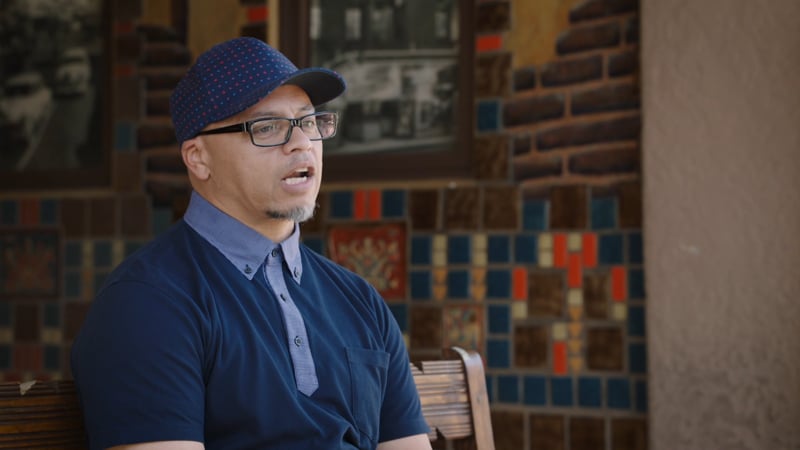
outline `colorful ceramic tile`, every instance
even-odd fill
[[[567,238],[567,248],[569,252],[579,252],[582,247],[582,235],[579,233],[572,232],[574,233],[568,233]]]
[[[515,327],[513,332],[514,346],[514,361],[516,367],[546,369],[548,362],[548,349],[551,331],[547,326],[541,326],[521,325]]]
[[[526,405],[533,406],[546,406],[547,402],[547,379],[543,376],[526,376],[523,380],[523,400]]]
[[[0,267],[0,298],[25,298],[29,297],[46,298],[51,298],[58,295],[59,267],[59,251],[60,245],[58,233],[54,231],[1,231],[0,236],[0,253],[2,260]]]
[[[477,350],[482,354],[483,330],[484,329],[483,320],[484,308],[480,306],[468,305],[459,305],[455,306],[449,306],[444,309],[444,347],[458,346],[466,349]]]
[[[618,321],[625,321],[627,318],[627,313],[628,309],[626,304],[617,302],[613,304],[612,309],[612,319]]]
[[[429,271],[411,271],[409,275],[409,279],[411,298],[413,300],[426,300],[431,298],[431,275]]]
[[[487,294],[489,298],[496,299],[506,299],[511,296],[512,280],[511,272],[506,269],[497,269],[495,270],[488,270],[486,278]]]
[[[512,375],[502,375],[497,377],[498,389],[497,401],[505,403],[519,403],[519,377]]]
[[[477,118],[477,128],[479,132],[492,132],[498,130],[500,122],[499,113],[500,109],[498,101],[490,100],[492,101],[482,101],[478,102],[476,110]]]
[[[469,236],[463,235],[456,235],[448,237],[447,248],[447,260],[448,264],[466,264],[470,263],[470,256],[472,251],[471,246],[471,240]]]
[[[412,236],[411,241],[411,264],[422,265],[427,265],[432,263],[432,240],[430,236],[424,235],[420,235],[418,236]]]
[[[573,379],[570,377],[554,377],[550,379],[551,395],[551,401],[554,406],[562,406],[567,407],[573,405]]]
[[[517,301],[522,301],[527,300],[529,295],[528,282],[529,275],[527,270],[523,267],[517,267],[513,269],[512,276],[513,299]]]
[[[567,243],[567,239],[565,233],[557,233],[553,235],[553,256],[554,260],[553,263],[554,267],[559,268],[565,268],[567,265],[568,256]]]
[[[567,339],[567,327],[565,323],[561,322],[557,322],[552,325],[552,338],[557,341],[562,341]]]
[[[584,233],[582,236],[582,252],[583,258],[582,262],[584,267],[589,268],[594,268],[597,264],[598,259],[597,250],[597,236],[593,233]]]
[[[545,268],[549,268],[553,267],[554,263],[553,253],[552,249],[541,249],[538,256],[539,258],[538,262],[539,267]]]
[[[571,253],[568,257],[568,266],[567,277],[568,283],[567,283],[570,288],[580,288],[582,284],[583,279],[582,262],[581,254],[577,253]]]
[[[488,339],[486,351],[487,366],[490,368],[506,368],[510,367],[510,350],[509,341],[505,339]]]
[[[558,342],[554,342],[552,346],[553,350],[553,373],[557,375],[562,375],[567,374],[568,370],[567,354],[567,347],[565,342],[562,341]]]
[[[523,204],[523,223],[522,225],[524,230],[531,230],[538,231],[545,230],[547,226],[547,201],[543,200],[526,200]]]
[[[602,385],[601,380],[597,377],[582,377],[578,379],[578,402],[580,406],[585,407],[599,408],[603,405],[602,396]]]
[[[482,268],[471,269],[470,276],[470,284],[471,298],[477,301],[482,301],[486,298],[487,290],[487,270]]]
[[[488,262],[493,263],[505,263],[510,261],[510,238],[506,235],[492,235],[494,236],[489,236],[487,246],[488,258]]]
[[[511,304],[512,316],[513,320],[520,320],[528,318],[528,306],[527,302],[516,301]]]
[[[616,266],[611,268],[611,283],[612,299],[615,301],[624,301],[627,297],[627,273],[624,267],[620,266]]]
[[[596,230],[611,229],[616,227],[617,222],[616,218],[617,214],[617,204],[615,198],[607,197],[603,198],[593,198],[591,201],[591,229]]]
[[[537,237],[533,235],[517,235],[515,239],[515,262],[525,264],[536,264],[538,251]]]
[[[406,192],[401,190],[384,190],[381,194],[382,214],[384,218],[401,218],[405,216],[406,210]]]
[[[620,409],[629,409],[631,405],[631,390],[630,381],[625,378],[612,378],[607,380],[607,404],[609,408]]]
[[[361,275],[365,278],[387,299],[405,297],[406,275],[406,235],[405,226],[398,224],[389,224],[381,226],[361,227],[350,226],[332,227],[329,232],[329,243],[328,248],[331,259]]]
[[[580,308],[583,304],[583,291],[578,288],[570,288],[567,293],[567,302],[570,307],[576,306]]]
[[[503,46],[503,40],[502,35],[498,34],[488,35],[478,36],[476,39],[476,50],[478,53],[492,51],[501,49]]]
[[[337,191],[335,192],[331,192],[329,196],[330,206],[329,210],[332,218],[353,218],[353,193],[349,191]]]
[[[489,305],[487,309],[488,319],[488,329],[489,333],[494,333],[505,334],[510,332],[511,316],[510,307],[507,305]]]

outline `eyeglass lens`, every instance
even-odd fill
[[[311,140],[320,140],[329,138],[335,135],[337,123],[337,117],[335,113],[325,112],[319,112],[296,119],[276,118],[262,119],[251,122],[249,129],[254,144],[263,146],[280,145],[286,143],[290,139],[292,131],[295,126],[301,129],[306,136]]]

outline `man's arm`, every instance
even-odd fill
[[[431,450],[431,445],[429,440],[427,434],[419,434],[379,443],[376,450]]]
[[[158,442],[152,442],[128,445],[115,446],[108,449],[109,450],[204,450],[204,444],[199,442],[191,441],[160,441]]]

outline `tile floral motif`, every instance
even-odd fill
[[[446,307],[444,311],[444,347],[458,346],[464,348],[478,350],[482,355],[483,329],[483,307],[479,306],[464,305]]]
[[[375,287],[385,299],[405,299],[406,289],[406,231],[404,226],[399,224],[386,224],[388,225],[363,227],[353,226],[342,226],[332,227],[329,232],[328,250],[332,260],[361,275]]]
[[[56,297],[58,292],[58,257],[59,239],[56,231],[4,231],[0,236],[0,257],[3,261],[0,265],[0,298],[37,297]]]

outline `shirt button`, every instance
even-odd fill
[[[295,277],[299,277],[300,272],[299,269],[300,268],[295,267],[293,273]]]
[[[302,341],[301,337],[297,336],[295,336],[294,340],[294,344],[298,347],[302,346]]]
[[[277,257],[278,255],[278,251],[277,249],[273,249],[271,253],[272,258],[273,257]]]

